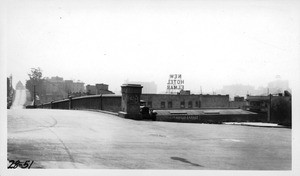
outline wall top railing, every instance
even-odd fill
[[[52,101],[52,103],[57,103],[69,101],[69,99],[62,99],[64,100],[60,100]],[[51,103],[51,102],[50,101],[50,103]]]
[[[72,98],[72,100],[78,100],[82,99],[95,98],[106,97],[110,97],[112,98],[117,97],[121,98],[122,97],[121,95],[109,94],[101,94],[103,95],[99,94],[101,95],[89,95],[85,96],[77,97]],[[43,105],[48,105],[52,103],[57,103],[66,102],[70,100],[71,99],[63,99],[61,100],[56,100],[51,102],[43,103]],[[42,105],[41,103],[40,105]]]
[[[76,97],[72,98],[73,100],[78,99],[95,98],[100,97],[121,97],[119,98],[123,97],[121,95],[109,94],[101,94],[99,95],[91,95]]]

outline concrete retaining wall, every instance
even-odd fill
[[[91,109],[108,111],[113,112],[117,112],[121,110],[121,96],[111,95],[96,95],[92,96],[88,96],[78,97],[71,99],[67,99],[59,101],[54,101],[49,103],[38,105],[37,108],[58,109]]]
[[[52,109],[69,109],[69,100],[63,100],[61,101],[57,101],[54,103],[52,103]]]

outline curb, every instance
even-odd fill
[[[257,127],[272,128],[288,128],[288,127],[280,125],[274,126],[266,125],[262,125],[248,124],[240,123],[230,124],[226,124],[225,122],[225,125],[237,125],[244,126]]]
[[[100,110],[92,109],[83,109],[87,111],[99,112],[112,115],[118,116],[118,113],[107,111]]]
[[[286,128],[288,127],[277,125],[279,126],[269,126],[265,125],[267,126],[262,125],[258,125],[244,124],[240,124],[241,126],[245,126],[258,127],[271,128]]]

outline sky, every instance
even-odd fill
[[[13,74],[14,85],[20,80],[25,83],[31,68],[41,67],[44,77],[58,76],[68,79],[79,80],[87,84],[104,83],[109,85],[109,89],[113,91],[119,90],[125,80],[134,81],[154,81],[158,86],[158,92],[166,91],[169,74],[181,74],[185,84],[185,88],[194,92],[199,92],[201,86],[203,92],[210,92],[221,88],[225,85],[236,84],[252,85],[256,87],[267,86],[268,82],[275,80],[276,75],[280,75],[282,79],[289,80],[291,89],[299,78],[300,62],[300,23],[299,2],[290,0],[252,0],[214,0],[210,1],[182,0],[164,0],[160,1],[150,0],[114,0],[110,1],[92,0],[14,0],[7,3],[6,29],[6,67],[7,76]]]

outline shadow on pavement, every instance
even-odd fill
[[[180,161],[186,163],[193,165],[193,166],[204,167],[204,166],[194,163],[191,162],[183,158],[177,157],[170,157],[171,159]]]

